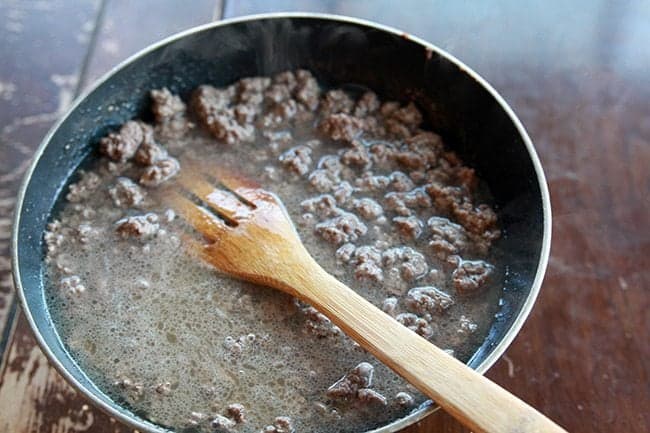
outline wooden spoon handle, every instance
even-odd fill
[[[504,433],[567,432],[542,414],[515,396],[446,353],[396,321],[323,270],[314,262],[309,272],[300,273],[301,292],[306,300],[328,317],[348,335],[377,358],[431,398],[446,411],[475,432]]]

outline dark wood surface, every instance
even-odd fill
[[[650,427],[650,295],[650,1],[608,1],[534,2],[507,1],[483,2],[402,1],[230,0],[163,1],[91,0],[63,2],[0,0],[0,256],[0,432],[114,432],[129,431],[90,406],[48,366],[20,313],[13,314],[15,302],[11,284],[9,254],[10,221],[19,180],[42,136],[80,90],[121,60],[155,40],[185,28],[221,18],[270,11],[304,10],[345,14],[374,20],[425,38],[459,57],[490,81],[515,109],[532,136],[548,177],[554,213],[551,261],[540,297],[523,330],[501,360],[487,374],[573,432],[646,432]],[[447,415],[438,412],[408,432],[462,432],[467,431]]]

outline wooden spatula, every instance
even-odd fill
[[[220,169],[213,178],[196,169],[185,170],[178,179],[180,186],[164,192],[164,199],[197,231],[203,235],[207,243],[191,240],[191,247],[206,261],[221,271],[238,278],[284,291],[313,306],[325,315],[344,332],[377,358],[407,380],[462,423],[476,432],[505,433],[566,432],[542,414],[513,395],[399,323],[322,269],[304,247],[284,207],[278,198],[249,181]]]

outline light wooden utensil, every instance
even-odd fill
[[[207,243],[191,239],[191,246],[204,260],[223,272],[241,279],[281,290],[313,306],[325,315],[344,332],[377,358],[407,380],[462,423],[476,432],[505,433],[566,432],[542,414],[513,395],[399,323],[322,269],[306,250],[280,200],[273,194],[263,190],[252,182],[222,170],[217,173],[218,179],[204,175],[200,171],[186,166],[178,181],[179,186],[163,192],[164,199],[197,231],[205,237]]]

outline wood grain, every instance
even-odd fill
[[[9,330],[5,326],[14,306],[13,287],[11,281],[9,251],[9,243],[15,196],[21,177],[29,163],[32,153],[49,127],[71,101],[77,86],[78,77],[87,51],[99,4],[96,0],[82,0],[73,5],[60,2],[0,1],[0,57],[2,61],[0,68],[0,355],[3,350],[5,338]]]
[[[535,142],[549,181],[554,213],[554,231],[550,265],[539,299],[526,325],[504,357],[488,372],[488,376],[573,432],[641,432],[650,430],[649,362],[650,300],[647,289],[650,284],[650,132],[650,82],[646,74],[650,69],[650,1],[611,2],[606,0],[538,3],[507,1],[484,3],[403,0],[399,2],[378,1],[230,0],[224,5],[227,16],[274,10],[308,10],[355,15],[389,24],[430,40],[466,62],[490,81],[517,111]],[[79,29],[87,29],[82,14],[91,20],[97,3],[19,2],[0,0],[0,85],[0,175],[0,227],[0,320],[6,308],[9,288],[6,216],[12,211],[16,179],[61,103],[63,93],[49,76],[74,74],[84,57],[74,47],[88,43],[75,39]],[[67,391],[34,394],[31,389],[46,389],[45,383],[61,383],[54,373],[42,374],[47,368],[43,356],[31,355],[12,372],[7,368],[26,347],[36,350],[25,320],[18,318],[10,345],[10,356],[0,373],[0,432],[71,432],[57,420],[79,409],[80,402]],[[156,8],[157,2],[142,0],[157,17],[145,26],[122,26],[119,18],[110,34],[125,55],[141,48],[133,41],[177,24],[181,13]],[[441,410],[409,429],[409,433],[469,431]],[[88,77],[98,76],[120,58],[118,54],[99,67],[102,59],[90,60]],[[111,431],[113,424],[92,408],[94,422],[91,431]],[[5,424],[5,414],[18,414],[27,421]],[[15,377],[28,377],[35,364],[39,384]],[[124,17],[133,5],[122,2],[120,16]],[[75,88],[65,79],[57,79],[66,90]],[[97,33],[97,47],[104,39],[104,31]],[[65,21],[58,13],[68,7]],[[110,14],[111,0],[106,6],[106,19]],[[195,23],[211,19],[202,14]],[[108,56],[106,48],[94,55]]]

